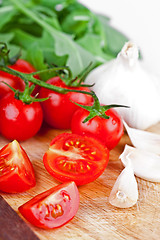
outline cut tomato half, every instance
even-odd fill
[[[10,143],[3,147],[0,151],[0,191],[1,191],[9,193],[14,193],[23,192],[35,186],[36,183],[35,178],[33,167],[25,151],[24,150],[16,140],[14,140],[14,141]]]
[[[93,181],[101,175],[105,169],[108,163],[109,159],[109,150],[101,143],[97,140],[93,138],[69,133],[63,133],[55,138],[51,143],[48,151],[44,155],[43,159],[44,165],[47,170],[53,177],[61,182],[71,181],[75,181],[76,185],[82,185]]]
[[[29,222],[38,227],[46,229],[51,229],[59,227],[65,224],[73,218],[78,210],[79,206],[79,194],[78,189],[75,183],[73,182],[68,182],[52,188],[38,195],[23,205],[18,208],[20,212]]]

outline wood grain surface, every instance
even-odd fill
[[[137,203],[134,207],[127,209],[119,209],[109,204],[108,199],[111,190],[118,176],[123,168],[118,156],[122,153],[125,144],[131,144],[126,132],[117,147],[110,152],[110,158],[108,166],[102,175],[95,181],[86,185],[79,187],[80,197],[80,207],[75,217],[71,221],[61,228],[50,230],[43,230],[35,227],[26,221],[27,223],[41,240],[92,240],[124,240],[122,239],[130,240],[135,239],[142,240],[156,240],[160,239],[160,184],[150,182],[137,178],[139,193],[139,199]],[[50,143],[53,138],[64,131],[51,129],[47,126],[43,126],[40,132],[34,137],[24,142],[21,142],[21,144],[29,156],[33,164],[35,171],[36,179],[37,183],[35,187],[24,193],[18,194],[10,194],[0,193],[4,198],[19,215],[23,218],[18,211],[18,207],[36,195],[60,183],[53,179],[45,169],[42,161],[44,153],[48,148]],[[160,133],[160,124],[159,124],[149,129],[149,131]],[[0,148],[9,142],[9,141],[2,137],[0,137]]]

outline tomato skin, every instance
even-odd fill
[[[45,167],[48,172],[56,179],[61,182],[74,181],[78,185],[83,185],[93,181],[99,177],[103,172],[108,164],[109,158],[109,150],[97,140],[93,138],[78,135],[69,133],[63,133],[58,136],[54,138],[50,145],[49,150],[44,154],[43,161]]]
[[[41,103],[43,109],[45,122],[49,124],[51,127],[59,129],[69,129],[73,113],[80,107],[76,105],[69,100],[71,100],[78,103],[86,105],[90,104],[92,101],[92,97],[89,95],[84,94],[80,93],[71,92],[66,94],[61,94],[57,92],[55,92],[45,88],[41,88],[39,96],[40,98],[44,98],[49,97],[49,99]],[[85,87],[77,87],[75,88],[66,86],[63,82],[59,77],[55,77],[48,80],[47,83],[60,87],[68,89],[72,89],[89,91],[89,89]]]
[[[7,73],[2,71],[0,71],[0,99],[2,99],[7,93],[12,91],[8,86],[1,82],[1,81],[5,82],[15,89],[20,89],[18,90],[23,91],[25,88],[25,84],[23,80],[18,77]],[[14,65],[9,66],[10,68],[18,71],[24,73],[31,73],[36,71],[34,67],[28,62],[27,61],[22,59],[18,59]],[[34,96],[37,93],[38,89],[37,85],[33,93]],[[39,79],[40,78],[36,75],[35,77]],[[31,86],[31,83],[30,84]]]
[[[123,129],[123,123],[120,116],[118,114],[114,109],[110,109],[105,112],[107,116],[111,116],[110,117],[109,119],[105,119],[98,116],[97,116],[85,123],[83,123],[84,119],[88,116],[89,112],[86,110],[81,108],[75,112],[72,118],[71,127],[72,134],[73,133],[78,134],[84,136],[82,135],[86,135],[92,137],[93,137],[99,140],[105,145],[106,145],[109,150],[113,149],[119,142],[124,132]]]
[[[7,74],[3,74],[2,76],[2,71],[0,71],[0,99],[2,99],[7,93],[11,92],[11,90],[7,85],[2,82],[4,82],[8,84],[15,89],[20,89],[18,90],[23,91],[25,86],[23,81],[19,78],[15,79],[8,75],[7,77]]]
[[[40,228],[46,229],[50,229],[57,228],[64,225],[65,224],[70,221],[74,217],[78,210],[79,206],[79,194],[78,189],[75,183],[73,182],[69,182],[62,184],[52,188],[36,196],[32,199],[26,203],[19,207],[19,210],[22,215],[32,224]]]
[[[35,135],[39,130],[42,124],[43,118],[43,114],[42,109],[40,103],[36,102],[30,104],[26,104],[22,102],[23,101],[15,99],[13,93],[8,93],[0,102],[0,133],[8,139],[14,140],[15,139],[19,141],[23,141]]]
[[[9,193],[18,193],[26,191],[31,188],[35,186],[36,183],[35,178],[33,167],[26,153],[19,143],[15,140],[14,141],[10,143],[3,147],[0,151],[0,191],[6,192]]]

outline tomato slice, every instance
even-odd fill
[[[79,206],[79,192],[77,187],[75,183],[73,182],[69,182],[62,184],[52,188],[36,196],[26,203],[19,207],[20,212],[29,222],[38,227],[46,229],[51,229],[59,227],[65,224],[73,218],[78,210]]]
[[[33,167],[25,151],[24,150],[16,140],[14,140],[14,141],[10,143],[3,147],[0,151],[0,191],[1,191],[9,193],[14,193],[23,192],[35,186],[36,183],[35,178]]]
[[[105,169],[108,163],[109,157],[109,150],[101,143],[97,140],[93,138],[69,133],[63,133],[55,138],[51,143],[48,151],[44,155],[43,159],[44,165],[47,170],[53,177],[61,182],[71,181],[75,181],[76,185],[82,185],[93,181],[101,175]]]

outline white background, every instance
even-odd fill
[[[111,25],[119,30],[126,35],[129,39],[134,41],[138,46],[141,50],[143,57],[143,61],[147,68],[160,77],[160,0],[80,0],[78,1],[90,8],[92,11],[106,15],[111,18]]]

